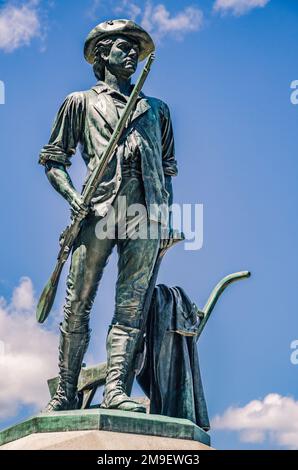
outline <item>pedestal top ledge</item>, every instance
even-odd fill
[[[183,439],[194,441],[210,446],[210,436],[203,430],[189,420],[158,415],[119,411],[119,410],[94,409],[66,411],[47,413],[41,413],[25,421],[8,428],[0,432],[0,446],[8,443],[36,433],[62,432],[73,431],[108,431],[116,433],[128,433],[147,436],[157,436],[166,438]]]

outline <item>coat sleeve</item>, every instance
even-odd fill
[[[173,129],[169,109],[167,105],[163,102],[162,113],[162,120],[161,124],[162,128],[162,161],[164,174],[167,176],[176,176],[178,173],[177,162],[175,158],[175,151]]]
[[[78,92],[67,96],[56,116],[49,141],[42,149],[39,156],[39,163],[44,165],[49,161],[53,161],[67,166],[71,166],[70,157],[75,153],[78,143],[80,142],[83,128],[85,109],[85,102],[83,93]]]

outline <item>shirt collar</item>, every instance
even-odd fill
[[[91,88],[99,94],[105,92],[110,95],[120,96],[121,97],[127,101],[128,97],[117,91],[112,88],[104,82],[103,81],[99,81]],[[141,91],[139,95],[140,98],[144,98],[145,96],[143,92]],[[134,88],[134,84],[132,84],[131,87]]]

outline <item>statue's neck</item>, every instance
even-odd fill
[[[124,95],[129,96],[131,91],[131,80],[130,78],[126,78],[113,75],[110,71],[106,69],[105,72],[105,82],[108,86],[121,93]]]

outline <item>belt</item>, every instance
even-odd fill
[[[122,168],[122,177],[136,177],[141,179],[142,177],[142,172],[134,168]]]
[[[142,176],[142,172],[140,156],[137,157],[139,158],[129,158],[122,161],[122,176],[125,177],[140,177]]]

